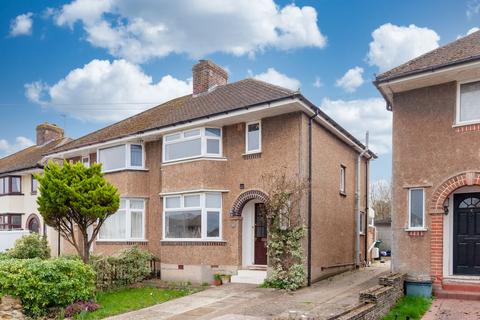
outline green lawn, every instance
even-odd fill
[[[88,313],[82,313],[74,318],[80,320],[101,319],[110,316],[119,314],[143,308],[187,295],[192,293],[192,289],[164,289],[152,287],[145,287],[141,288],[127,288],[106,292],[101,292],[97,294],[97,303],[101,306],[98,310]]]
[[[408,315],[411,320],[416,320],[420,319],[426,312],[429,308],[432,302],[431,298],[420,297],[416,296],[404,296],[399,302],[382,320],[404,320]]]

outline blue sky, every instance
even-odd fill
[[[384,109],[384,103],[371,83],[375,74],[455,39],[480,25],[480,0],[425,1],[391,1],[381,0],[349,1],[333,0],[299,1],[247,0],[227,2],[218,0],[200,1],[133,1],[119,0],[23,1],[5,0],[0,3],[0,106],[0,157],[33,143],[35,125],[45,121],[65,126],[67,136],[75,138],[139,111],[191,90],[191,66],[200,58],[211,59],[228,70],[231,82],[251,76],[294,88],[300,87],[301,92],[362,140],[366,129],[370,129],[372,147],[380,156],[373,166],[372,179],[390,179],[391,161],[390,141],[391,114]]]

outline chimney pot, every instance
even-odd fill
[[[226,71],[222,68],[209,60],[201,60],[192,67],[193,83],[193,94],[196,95],[201,94],[207,92],[216,86],[221,85],[225,85],[228,80],[228,75]]]
[[[64,130],[56,125],[46,122],[42,124],[41,124],[36,127],[36,144],[38,145],[42,145],[49,142],[60,139],[64,137]]]

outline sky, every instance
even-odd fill
[[[192,93],[191,68],[199,59],[211,59],[228,71],[230,83],[250,76],[299,91],[363,142],[366,130],[370,131],[370,148],[380,156],[372,165],[372,181],[391,179],[391,113],[385,109],[385,103],[371,82],[376,75],[476,30],[480,25],[480,0],[362,0],[281,1],[277,0],[156,0],[72,0],[68,1],[2,0],[0,7],[0,158],[33,144],[35,139],[35,126],[46,121],[64,127],[67,136],[76,138],[180,95]]]

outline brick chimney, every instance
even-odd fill
[[[38,145],[42,145],[48,142],[59,139],[64,137],[64,130],[56,125],[45,122],[45,123],[41,124],[36,127],[36,144]]]
[[[201,60],[196,64],[192,67],[193,81],[193,94],[196,95],[201,94],[207,92],[217,85],[225,85],[228,79],[228,75],[226,71],[211,61],[209,60]]]

